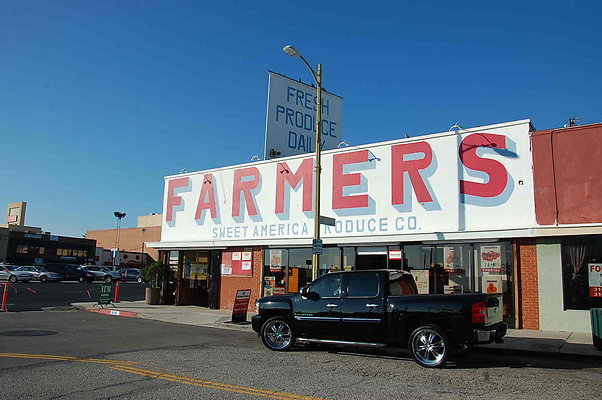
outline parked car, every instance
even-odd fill
[[[123,282],[124,281],[135,281],[139,283],[140,283],[144,282],[144,278],[142,276],[141,271],[140,269],[132,268],[124,268],[117,271],[121,274]]]
[[[27,272],[21,271],[18,270],[18,266],[9,264],[0,264],[0,280],[4,281],[8,281],[10,283],[15,283],[18,281],[24,282],[28,282],[33,279],[34,279],[33,275]]]
[[[22,266],[18,267],[18,271],[22,271],[27,272],[33,275],[33,279],[38,280],[41,282],[55,281],[57,282],[63,279],[61,274],[55,272],[47,271],[44,267],[38,266]]]
[[[110,269],[104,266],[88,265],[82,265],[81,267],[85,270],[90,272],[94,274],[96,280],[103,280],[108,283],[115,281],[121,280],[123,278],[119,272],[110,270]]]
[[[93,282],[96,276],[91,272],[84,270],[80,265],[72,264],[52,263],[48,263],[43,266],[49,271],[61,274],[64,281],[78,281],[81,283],[87,282],[88,283]]]
[[[282,351],[290,349],[296,342],[375,346],[407,346],[414,361],[425,367],[438,367],[443,366],[452,351],[461,351],[474,344],[500,342],[506,333],[507,327],[502,321],[502,311],[501,294],[474,293],[468,294],[419,294],[411,274],[403,271],[381,270],[366,270],[328,273],[322,276],[296,294],[268,296],[259,299],[256,304],[257,315],[252,317],[252,327],[260,336],[265,346],[272,350]]]

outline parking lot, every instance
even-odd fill
[[[16,312],[21,311],[38,311],[50,307],[67,307],[76,302],[86,302],[98,300],[99,296],[101,282],[86,283],[70,282],[44,283],[36,281],[32,281],[25,283],[17,283],[8,285],[8,292],[7,307],[8,311]],[[149,285],[128,282],[120,284],[119,299],[131,301],[144,299],[145,288]],[[2,293],[3,284],[1,284],[0,293]]]

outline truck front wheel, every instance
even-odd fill
[[[438,326],[434,325],[425,325],[417,328],[411,335],[409,341],[409,346],[410,352],[415,362],[424,367],[430,368],[444,366],[450,351],[450,344],[446,336]]]
[[[284,316],[276,316],[267,320],[263,325],[261,331],[261,338],[263,343],[268,349],[276,351],[285,351],[291,348],[295,341],[295,337],[289,321]]]

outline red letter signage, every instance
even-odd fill
[[[167,197],[166,210],[166,222],[173,222],[173,207],[182,205],[182,198],[174,193],[177,188],[187,187],[189,184],[189,177],[183,177],[169,180],[168,185]]]
[[[211,218],[217,218],[217,213],[215,193],[212,174],[204,175],[195,216],[195,219],[200,219],[203,211],[209,209],[211,214]]]
[[[404,174],[407,172],[410,182],[414,189],[418,202],[423,203],[433,202],[433,199],[419,171],[426,169],[431,165],[433,156],[431,147],[426,141],[412,143],[402,144],[391,146],[392,158],[392,205],[403,205],[405,201],[404,196]],[[423,153],[424,157],[419,159],[405,160],[404,157],[417,153]]]
[[[486,198],[490,198],[498,196],[504,192],[508,182],[508,174],[506,168],[498,161],[491,159],[479,157],[477,151],[479,147],[487,147],[499,149],[506,149],[506,137],[502,135],[483,133],[476,133],[468,136],[462,141],[459,151],[459,156],[464,166],[472,170],[485,172],[490,178],[486,183],[482,183],[460,180],[460,193],[463,194]]]
[[[235,217],[240,217],[240,206],[241,194],[244,196],[246,208],[250,216],[258,215],[258,213],[253,195],[251,191],[259,186],[261,178],[259,171],[256,167],[251,167],[240,169],[234,171],[233,193],[232,216]],[[243,180],[243,178],[253,178],[249,179]]]
[[[284,203],[285,193],[285,183],[289,184],[292,189],[296,188],[302,179],[303,181],[303,195],[302,208],[303,212],[312,210],[312,198],[313,184],[312,180],[313,158],[306,158],[299,166],[296,173],[293,173],[291,169],[286,162],[278,163],[277,166],[276,191],[276,197],[275,212],[279,214],[284,213],[285,207]]]
[[[366,194],[345,196],[342,189],[347,186],[361,185],[361,174],[357,173],[344,174],[344,167],[349,164],[367,162],[368,160],[368,150],[363,150],[349,153],[337,154],[333,155],[333,171],[332,194],[332,208],[337,209],[360,208],[368,206],[368,195]]]

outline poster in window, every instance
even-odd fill
[[[206,280],[208,275],[208,266],[207,264],[195,263],[191,263],[190,266],[190,277],[191,279],[202,280]]]
[[[224,250],[222,253],[222,263],[226,265],[230,272],[229,275],[242,276],[252,276],[252,268],[243,267],[243,264],[246,265],[245,263],[251,263],[251,261],[242,261],[242,252],[239,250]]]
[[[251,261],[252,259],[252,251],[243,251],[242,254],[242,261]]]
[[[463,292],[463,288],[462,285],[452,284],[450,285],[444,285],[444,294],[460,294]]]
[[[221,264],[221,274],[224,275],[231,275],[232,273],[232,268],[227,266],[226,264]]]
[[[480,251],[480,267],[482,272],[495,273],[502,274],[501,253],[501,245],[492,245],[490,246],[481,246]]]
[[[411,273],[413,275],[419,294],[429,294],[429,270],[412,270]]]
[[[252,268],[252,262],[250,261],[242,261],[241,267],[242,265],[242,270],[246,270],[245,271],[253,269]]]
[[[491,276],[483,277],[482,284],[482,292],[490,294],[503,293],[502,282],[502,275],[492,275]]]
[[[443,246],[444,268],[447,273],[462,274],[464,273],[464,270],[462,260],[462,252],[460,246]]]
[[[589,263],[588,266],[589,290],[590,297],[602,297],[602,264],[598,263]]]
[[[273,272],[280,272],[282,269],[282,250],[270,250],[270,271]]]

